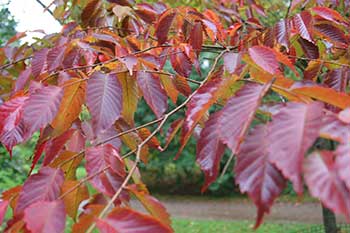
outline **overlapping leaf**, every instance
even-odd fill
[[[163,224],[155,218],[148,216],[127,208],[114,208],[111,212],[105,219],[97,219],[97,226],[101,233],[116,233],[120,232],[127,233],[151,233],[149,232],[158,233],[170,233],[174,231],[170,227]]]
[[[212,79],[204,85],[198,89],[196,93],[193,97],[189,102],[187,106],[187,109],[184,122],[182,128],[181,141],[180,139],[181,146],[177,154],[177,158],[178,157],[187,143],[195,127],[200,120],[208,110],[216,101],[218,97],[218,91],[220,90],[221,78]]]
[[[189,39],[189,43],[195,51],[196,51],[198,55],[199,53],[202,48],[203,38],[203,29],[202,24],[200,21],[196,21],[198,22],[195,22],[191,31]]]
[[[337,214],[342,214],[346,216],[349,221],[350,217],[350,193],[344,182],[341,180],[337,171],[337,168],[334,164],[333,156],[332,152],[324,151],[319,152],[315,152],[307,158],[305,164],[304,168],[305,178],[306,183],[312,196],[319,198],[323,204]]]
[[[65,88],[62,101],[57,114],[55,118],[51,124],[54,129],[53,135],[59,135],[65,131],[70,128],[74,120],[78,118],[81,111],[81,107],[84,102],[85,98],[86,82],[81,80],[77,78],[73,78],[64,83]]]
[[[120,83],[122,87],[123,93],[122,115],[125,120],[131,125],[135,124],[134,123],[134,115],[136,111],[137,107],[139,93],[138,95],[138,89],[136,80],[134,76],[130,76],[125,72],[126,73],[119,74],[117,75]]]
[[[63,95],[63,89],[57,86],[45,86],[47,87],[42,87],[36,90],[30,97],[26,102],[24,106],[23,118],[23,122],[28,129],[28,134],[30,135],[41,128],[45,126],[52,121],[55,117],[58,111],[61,100]]]
[[[60,201],[56,201],[50,202],[44,201],[40,201],[29,206],[24,212],[24,219],[26,226],[31,232],[50,233],[60,233],[64,231],[65,227],[66,219],[64,202]]]
[[[91,75],[90,79],[88,80],[86,102],[90,112],[92,116],[92,123],[95,134],[96,134],[103,130],[106,130],[112,126],[115,121],[119,118],[122,111],[122,89],[120,84],[115,74],[104,74],[99,72],[95,72],[95,73]]]
[[[89,195],[88,190],[86,186],[82,186],[78,187],[77,186],[79,185],[79,181],[75,181],[69,180],[63,183],[62,188],[62,193],[70,192],[69,194],[65,195],[63,199],[65,207],[65,210],[69,216],[73,219],[75,219],[77,215],[79,206],[83,200],[89,199]],[[77,188],[72,191],[71,190],[76,187]]]
[[[255,46],[251,48],[249,48],[249,54],[252,60],[265,71],[270,73],[271,74],[279,73],[279,65],[275,55],[272,49],[262,46]]]
[[[264,213],[269,213],[270,208],[277,196],[281,193],[285,186],[286,182],[279,170],[270,162],[270,157],[274,152],[270,150],[269,130],[267,125],[263,125],[257,127],[246,139],[243,143],[237,156],[237,162],[235,166],[236,182],[240,187],[241,192],[247,192],[249,196],[254,202],[258,209],[255,227],[256,228],[261,224]]]
[[[200,137],[197,144],[197,153],[196,160],[205,175],[205,181],[203,186],[201,190],[204,192],[208,187],[211,183],[215,181],[218,175],[220,163],[222,157],[225,150],[225,146],[220,140],[220,136],[219,120],[221,116],[221,112],[218,112],[211,115],[209,119],[206,123],[204,128],[201,132]]]
[[[10,100],[6,102],[0,106],[0,140],[10,153],[11,153],[13,147],[19,143],[25,140],[24,136],[25,132],[25,128],[23,123],[21,120],[23,112],[23,108],[26,101],[27,101],[28,97],[24,96],[20,96]]]
[[[191,74],[192,68],[192,64],[190,58],[180,49],[182,48],[174,48],[170,54],[170,61],[172,66],[177,73],[182,76],[187,78]]]
[[[255,114],[256,109],[258,108],[263,97],[269,89],[271,85],[271,82],[265,85],[261,85],[253,83],[247,84],[230,99],[228,101],[222,111],[217,127],[219,128],[220,132],[220,137],[223,142],[231,149],[233,153],[236,153],[239,146]]]
[[[101,192],[111,196],[117,191],[123,181],[125,174],[125,167],[124,163],[121,159],[116,149],[110,144],[100,145],[102,146],[91,147],[86,150],[86,168],[88,176],[94,176],[91,180],[92,185]]]
[[[285,106],[272,118],[272,122],[270,128],[270,149],[272,153],[270,157],[270,161],[277,166],[278,169],[282,171],[283,175],[293,183],[294,190],[299,194],[301,194],[303,190],[303,186],[301,177],[302,171],[302,166],[305,154],[312,145],[318,136],[322,125],[321,121],[323,116],[323,104],[319,102],[313,102],[309,104],[290,102]]]
[[[176,13],[171,9],[166,11],[159,17],[159,19],[155,27],[155,33],[158,39],[158,44],[162,44],[166,42],[167,40],[169,31],[172,23],[176,15]]]
[[[335,23],[339,23],[341,24],[348,25],[349,21],[343,17],[340,13],[334,10],[327,7],[319,6],[311,8],[311,11],[315,13],[317,15],[325,19]]]
[[[223,55],[225,69],[231,74],[235,72],[237,68],[241,65],[241,55],[240,53],[228,52]]]
[[[312,22],[312,18],[311,14],[307,11],[304,11],[299,14],[296,14],[293,18],[293,20],[294,26],[299,33],[302,38],[312,43],[314,42],[312,37],[311,28]]]
[[[59,169],[50,168],[45,166],[44,168],[40,169],[38,173],[33,175],[29,177],[27,181],[24,183],[23,188],[19,196],[18,202],[15,211],[16,213],[20,213],[24,210],[30,205],[39,201],[53,201],[57,199],[60,194],[60,190],[64,180],[63,172]]]
[[[350,179],[349,181],[350,173],[350,145],[348,141],[347,141],[343,143],[339,145],[338,145],[337,149],[335,152],[336,156],[335,163],[336,169],[339,175],[339,176],[346,185],[348,190],[350,190]]]
[[[293,92],[295,93],[304,95],[324,102],[340,108],[344,109],[350,106],[350,96],[344,93],[340,93],[335,90],[334,89],[321,86],[317,86],[315,85],[313,86],[309,86],[293,88]]]
[[[142,92],[145,100],[150,107],[158,118],[160,118],[164,113],[167,109],[168,105],[167,104],[167,96],[164,90],[160,84],[160,81],[158,77],[153,75],[153,74],[146,72],[140,71],[138,72],[137,73],[137,81],[138,85]]]
[[[152,196],[148,193],[147,189],[143,188],[140,188],[136,185],[130,185],[132,186],[128,186],[128,190],[130,190],[136,197],[150,214],[164,224],[170,226],[171,222],[170,217],[166,209],[161,202]]]

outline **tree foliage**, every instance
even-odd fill
[[[202,192],[223,173],[227,172],[231,160],[235,157],[234,173],[241,192],[246,193],[258,207],[255,228],[259,226],[288,181],[292,182],[294,190],[302,196],[305,186],[328,208],[350,219],[349,152],[350,97],[349,92],[349,21],[344,13],[349,10],[350,2],[291,1],[285,16],[271,26],[263,20],[269,9],[253,0],[241,1],[211,1],[206,11],[187,6],[170,7],[163,3],[136,3],[131,0],[90,0],[86,1],[55,1],[54,17],[65,23],[60,33],[48,35],[31,45],[15,46],[11,44],[25,34],[17,34],[0,52],[1,87],[0,96],[4,102],[0,107],[0,140],[10,153],[13,147],[30,139],[36,131],[40,132],[32,162],[32,170],[42,160],[39,172],[30,175],[23,185],[3,192],[0,213],[1,219],[8,207],[15,211],[5,230],[9,232],[62,232],[67,215],[74,219],[73,232],[92,232],[95,227],[102,232],[172,232],[169,216],[162,204],[150,194],[139,173],[139,165],[148,162],[152,150],[164,151],[178,133],[181,145],[173,157],[178,158],[192,135],[197,138],[197,161],[205,176]],[[153,120],[143,124],[135,121],[135,113],[142,98],[153,113]],[[331,151],[313,146],[319,138],[338,142],[337,150]],[[139,213],[129,207],[130,196],[135,196],[150,214]],[[213,54],[214,58],[207,73],[202,71],[200,61],[204,52]],[[224,168],[220,168],[220,160],[227,149],[232,154]],[[88,175],[77,181],[76,168],[84,165]],[[89,193],[86,189],[89,182],[96,191]],[[174,120],[175,114],[182,111],[185,115]],[[166,71],[165,64],[170,64],[174,72]],[[193,80],[193,73],[198,73],[200,80]],[[171,123],[169,129],[164,129],[165,123]]]

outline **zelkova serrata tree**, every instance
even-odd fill
[[[349,10],[349,0],[339,4],[335,1],[292,1],[287,8],[286,17],[271,26],[264,25],[265,9],[254,0],[240,1],[213,1],[207,4],[210,9],[199,11],[191,7],[172,8],[163,3],[146,4],[130,1],[109,0],[69,1],[53,1],[56,7],[53,15],[64,25],[60,33],[46,36],[31,45],[25,44],[15,48],[10,44],[26,34],[19,33],[0,51],[1,73],[0,140],[10,153],[13,147],[28,140],[36,131],[41,132],[32,161],[32,169],[42,160],[38,173],[30,175],[24,184],[4,192],[0,206],[1,220],[7,208],[13,208],[13,218],[7,222],[6,232],[63,232],[67,215],[74,220],[72,232],[91,232],[96,228],[103,232],[172,232],[168,213],[159,201],[150,195],[138,170],[138,164],[147,162],[149,150],[163,151],[176,135],[180,135],[181,146],[174,156],[178,157],[191,136],[200,131],[197,146],[197,161],[205,175],[204,192],[220,173],[220,161],[226,149],[232,153],[228,163],[235,157],[234,173],[241,192],[247,193],[257,207],[257,228],[289,180],[299,195],[303,194],[305,187],[329,209],[350,219],[350,98],[348,94],[349,68],[349,21],[345,13]],[[133,120],[141,97],[154,113],[154,120],[142,125]],[[202,52],[213,53],[215,57],[206,75],[200,69],[200,57]],[[130,194],[135,196],[150,214],[139,213],[129,207]],[[316,140],[323,139],[337,143],[335,150],[314,147]],[[79,181],[76,177],[76,168],[84,165],[88,175]],[[186,112],[183,118],[172,121],[172,117],[179,111]],[[192,80],[191,72],[198,72],[202,80]],[[97,190],[95,194],[87,192],[87,182]],[[174,72],[170,72],[163,67],[169,60]],[[164,129],[165,123],[172,123],[168,130]],[[230,172],[226,165],[221,172]]]

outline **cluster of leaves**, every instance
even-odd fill
[[[96,226],[101,232],[172,232],[168,213],[159,201],[150,195],[142,180],[138,168],[140,163],[147,164],[150,150],[165,151],[179,131],[181,145],[175,157],[178,158],[191,136],[197,137],[196,160],[205,175],[204,191],[218,178],[221,159],[226,149],[232,154],[222,172],[227,172],[228,165],[235,155],[234,173],[241,192],[247,193],[257,206],[256,228],[285,186],[287,181],[291,181],[296,192],[302,195],[305,182],[312,195],[320,199],[325,206],[350,219],[349,149],[350,97],[347,93],[349,72],[349,20],[331,7],[339,7],[332,1],[328,7],[321,1],[311,4],[307,1],[292,1],[286,17],[271,27],[265,27],[258,17],[266,15],[264,9],[253,0],[241,1],[214,1],[217,7],[201,12],[191,7],[170,8],[164,3],[147,4],[124,0],[57,1],[54,14],[60,21],[75,20],[64,25],[61,33],[46,36],[30,46],[26,44],[17,47],[10,44],[26,35],[20,32],[0,50],[1,87],[0,95],[4,102],[0,107],[0,140],[10,153],[15,145],[25,142],[36,132],[40,134],[33,157],[31,170],[42,160],[42,167],[21,185],[4,192],[0,204],[1,221],[8,206],[13,210],[13,218],[7,222],[6,232],[60,232],[64,231],[66,216],[71,217],[75,222],[72,227],[72,232],[92,232]],[[141,125],[136,122],[134,116],[142,97],[154,114],[154,120]],[[336,150],[309,151],[318,137],[338,142]],[[202,51],[216,54],[208,74],[201,73],[199,58]],[[135,211],[129,205],[130,194],[143,204],[149,215]],[[83,163],[88,175],[79,181],[76,177],[76,168]],[[176,73],[170,73],[163,69],[168,60]],[[86,186],[89,182],[98,193],[89,193]],[[184,117],[172,119],[178,111],[185,111]],[[202,80],[192,80],[192,72],[197,72]],[[343,1],[341,7],[349,9],[350,1]],[[163,127],[167,121],[172,121],[167,130]],[[157,137],[165,138],[163,145]],[[189,83],[197,86],[192,89]]]

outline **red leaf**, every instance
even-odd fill
[[[59,233],[64,232],[65,226],[66,217],[65,212],[65,207],[62,201],[46,202],[48,201],[41,201],[36,203],[35,203],[28,207],[24,212],[24,219],[26,226],[31,232],[44,233]]]
[[[53,71],[59,68],[61,65],[62,64],[65,52],[66,46],[58,46],[49,50],[47,54],[47,61],[48,71]]]
[[[136,65],[138,61],[136,56],[132,55],[129,55],[125,56],[121,58],[120,59],[120,60],[127,68],[130,74],[131,77],[133,74],[133,69],[135,65]]]
[[[302,194],[303,190],[301,175],[304,156],[307,151],[312,145],[318,136],[322,124],[321,120],[323,116],[323,104],[319,102],[313,102],[308,104],[288,102],[286,106],[281,109],[272,119],[270,130],[270,149],[272,152],[270,159],[282,172],[284,176],[290,180],[293,184],[294,189],[298,194]]]
[[[323,151],[321,152],[315,152],[307,158],[304,166],[305,180],[311,194],[313,196],[320,199],[323,204],[337,214],[344,214],[349,221],[350,217],[350,193],[344,183],[340,178],[337,171],[337,167],[334,165],[333,156],[332,152]]]
[[[31,69],[27,67],[24,71],[21,72],[16,81],[15,86],[13,90],[13,93],[15,93],[19,91],[24,89],[31,75]]]
[[[0,223],[2,223],[6,213],[9,202],[9,201],[0,200]]]
[[[166,42],[167,40],[169,31],[172,23],[176,15],[176,13],[171,9],[170,9],[166,11],[160,16],[158,21],[155,27],[155,33],[158,39],[158,44],[162,44]]]
[[[243,138],[255,114],[256,109],[258,108],[263,97],[270,87],[271,83],[267,84],[263,86],[258,84],[253,83],[249,83],[244,86],[239,92],[228,101],[223,109],[217,126],[220,130],[220,136],[222,141],[231,149],[233,153],[236,153]]]
[[[219,171],[219,167],[221,159],[225,150],[225,146],[220,140],[220,130],[218,126],[219,124],[219,120],[221,112],[218,112],[211,115],[209,119],[206,123],[204,128],[201,132],[197,145],[197,153],[196,160],[205,175],[205,181],[203,186],[200,192],[204,192],[208,188],[210,184],[216,180]]]
[[[253,61],[258,65],[264,70],[272,74],[275,74],[280,72],[279,70],[279,66],[278,61],[274,52],[272,49],[264,46],[255,46],[250,48],[249,49],[249,54]]]
[[[146,23],[151,24],[155,21],[156,21],[157,16],[157,12],[152,9],[152,8],[147,6],[143,7],[145,5],[139,4],[138,3],[138,7],[135,11],[135,12],[140,18],[146,22]]]
[[[322,120],[322,126],[320,130],[320,135],[325,138],[340,142],[341,143],[347,143],[350,137],[350,124],[346,123],[341,120],[334,114],[330,115],[326,115]]]
[[[158,220],[166,225],[170,226],[171,224],[170,216],[167,211],[163,204],[158,200],[149,194],[147,190],[143,187],[139,188],[139,186],[135,185],[131,185],[127,187],[136,197],[141,203],[148,212],[154,217],[158,219]]]
[[[30,205],[39,201],[53,201],[57,199],[60,193],[61,185],[63,184],[64,178],[63,172],[59,169],[55,169],[48,167],[42,167],[38,173],[30,176],[24,184],[21,192],[19,196],[18,203],[15,210],[16,213],[20,213]]]
[[[96,16],[95,11],[100,8],[101,4],[100,0],[89,0],[87,4],[83,9],[81,13],[81,19],[84,26],[88,25],[92,18]]]
[[[120,186],[124,179],[125,173],[125,166],[118,153],[114,147],[109,144],[108,144],[95,147],[91,147],[86,150],[86,168],[88,176],[95,176],[91,180],[92,185],[101,192],[102,192],[112,197],[116,191]],[[110,167],[107,169],[108,165]]]
[[[311,59],[318,59],[319,57],[319,51],[317,46],[310,42],[302,38],[299,38],[298,41],[304,52],[306,57],[310,58]]]
[[[45,147],[45,156],[43,162],[43,166],[45,166],[49,164],[58,154],[63,148],[66,143],[71,137],[73,134],[75,130],[74,129],[70,129],[61,135],[49,141],[48,142]]]
[[[335,150],[336,158],[335,163],[336,169],[338,172],[339,176],[345,183],[348,189],[350,190],[350,178],[349,180],[350,174],[350,145],[348,141],[339,145],[338,146],[336,152]]]
[[[181,153],[183,149],[187,143],[195,127],[200,120],[203,116],[216,101],[218,97],[217,93],[219,89],[222,78],[216,78],[216,79],[212,79],[204,85],[198,89],[196,94],[192,98],[187,105],[187,109],[184,122],[182,129],[181,140],[180,139],[181,146],[177,153],[175,159],[177,159]]]
[[[314,31],[327,39],[333,43],[340,43],[341,46],[345,48],[347,48],[348,42],[344,32],[338,28],[330,24],[322,23],[324,24],[318,24],[314,25]]]
[[[326,78],[325,83],[330,87],[339,92],[346,92],[346,88],[347,88],[350,78],[350,69],[346,67],[342,67],[342,68],[335,69],[329,72]]]
[[[275,152],[269,150],[269,131],[267,125],[262,125],[254,129],[252,133],[248,135],[246,139],[243,143],[237,156],[237,160],[235,170],[236,177],[235,178],[237,184],[239,184],[241,192],[247,192],[249,196],[254,202],[258,209],[255,227],[256,228],[261,224],[264,213],[269,213],[270,209],[274,201],[282,191],[284,189],[286,182],[279,170],[269,161],[270,155]]]
[[[341,14],[334,10],[327,7],[318,6],[320,7],[315,7],[311,8],[311,11],[315,13],[317,15],[327,20],[331,21],[335,23],[339,23],[345,25],[345,26],[348,25],[348,20],[345,19]]]
[[[289,49],[289,28],[288,21],[284,19],[276,23],[275,27],[274,27],[277,44],[278,43],[282,45],[286,48]]]
[[[98,72],[93,73],[88,81],[86,102],[92,116],[92,123],[94,130],[95,134],[98,134],[100,131],[109,129],[113,124],[120,116],[122,109],[122,89],[120,84],[115,74],[105,74]]]
[[[59,108],[60,103],[63,95],[63,89],[57,86],[47,86],[39,89],[34,92],[29,98],[26,102],[24,106],[23,121],[29,132],[27,133],[30,135],[39,129],[45,126],[49,123],[54,119]]]
[[[45,68],[46,62],[46,58],[49,50],[46,48],[44,48],[34,53],[34,56],[31,65],[32,73],[35,79],[42,73]]]
[[[25,132],[23,123],[21,121],[23,111],[23,107],[28,98],[27,96],[20,96],[10,100],[6,102],[0,106],[0,140],[11,154],[13,146],[14,146],[21,142],[25,140],[24,136]]]
[[[191,73],[192,69],[192,65],[191,61],[187,55],[179,48],[173,48],[170,55],[170,60],[171,64],[174,69],[178,74],[187,78],[188,78]]]
[[[142,92],[145,100],[150,107],[158,118],[160,118],[164,113],[167,109],[168,105],[167,104],[167,97],[166,93],[160,84],[160,81],[158,77],[153,75],[152,74],[147,72],[140,71],[138,72],[137,73],[137,81],[138,85]]]
[[[116,208],[104,219],[97,219],[97,226],[101,233],[121,233],[119,232],[128,233],[170,233],[174,231],[171,228],[163,224],[156,219],[152,217],[142,214],[130,209],[126,208]]]
[[[231,74],[233,74],[241,64],[241,54],[239,53],[232,52],[228,52],[223,55],[225,69]]]
[[[312,35],[310,31],[311,26],[312,22],[312,18],[311,14],[307,11],[304,11],[299,14],[296,14],[293,18],[293,22],[296,29],[300,34],[301,37],[310,42],[313,43]]]
[[[38,142],[35,148],[35,150],[33,158],[32,164],[30,168],[29,174],[31,174],[35,166],[38,162],[41,157],[42,154],[45,148],[47,141],[45,141],[41,143],[39,142]]]
[[[201,22],[197,21],[199,22],[195,22],[192,28],[189,39],[189,43],[192,47],[197,53],[198,55],[202,48],[203,38],[203,30]]]

